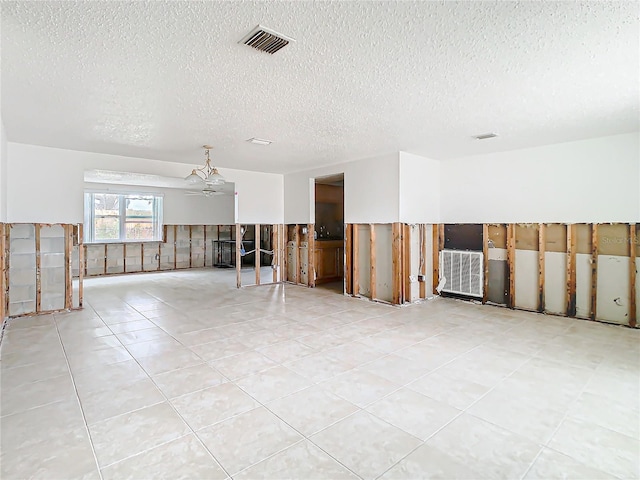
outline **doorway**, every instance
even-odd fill
[[[314,260],[316,279],[315,284],[319,287],[342,293],[344,292],[344,206],[344,173],[315,179],[315,233]]]

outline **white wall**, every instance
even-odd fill
[[[3,122],[0,117],[0,222],[5,222],[7,218],[7,166],[8,162],[6,134]]]
[[[183,177],[195,166],[185,164],[69,150],[14,143],[8,143],[8,156],[7,222],[78,223],[83,221],[84,170],[98,169]],[[235,183],[238,200],[237,221],[243,223],[282,223],[284,216],[283,191],[283,175],[259,173],[219,168],[220,172],[230,181]],[[177,205],[166,204],[168,216],[164,222],[177,224],[200,223],[201,216],[197,218],[198,222],[191,222],[196,219],[194,210],[201,208],[201,203],[209,199],[180,196]],[[171,197],[177,201],[181,192]]]
[[[440,213],[440,161],[400,151],[399,158],[399,208],[400,222],[407,223],[439,223]]]
[[[638,133],[632,133],[525,149],[441,161],[441,196],[440,219],[442,223],[472,223],[561,222],[565,223],[628,222],[640,222],[640,149]]]
[[[315,221],[314,190],[312,178],[344,173],[345,223],[390,223],[399,221],[399,168],[398,153],[354,161],[317,169],[285,175],[284,182],[285,214],[285,223],[310,223]]]

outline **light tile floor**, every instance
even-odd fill
[[[640,330],[528,313],[441,298],[405,308],[395,308],[341,296],[331,290],[275,285],[236,290],[228,271],[196,270],[86,280],[86,310],[9,321],[1,347],[1,478],[206,479],[293,479],[516,478],[639,478]]]

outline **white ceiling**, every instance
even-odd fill
[[[218,166],[272,172],[286,172],[403,150],[439,159],[539,145],[639,130],[639,2],[429,2],[383,2],[361,1],[327,2],[2,2],[2,117],[9,141],[189,163],[201,163],[203,143],[213,144],[212,158]],[[297,41],[272,56],[236,43],[258,23],[294,37]],[[499,138],[483,141],[471,140],[473,134],[498,132]],[[254,136],[275,142],[264,147],[244,142]]]

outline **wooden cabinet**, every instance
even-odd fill
[[[316,247],[314,251],[314,257],[316,273],[316,283],[324,283],[339,280],[343,278],[343,260],[344,245],[342,240],[335,240],[323,241],[317,240],[315,243]]]

